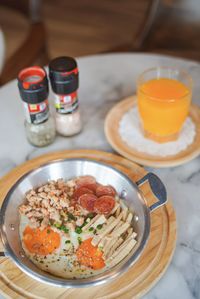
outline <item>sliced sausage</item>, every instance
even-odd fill
[[[113,196],[113,198],[116,194],[116,190],[113,187],[109,185],[105,186],[101,185],[98,185],[96,189],[96,193],[97,197],[100,197],[106,195]]]
[[[77,188],[81,187],[85,187],[93,191],[94,192],[95,192],[98,185],[96,182],[95,178],[91,176],[87,175],[89,176],[83,176],[77,179],[76,184],[77,184]]]
[[[105,215],[110,214],[110,213],[114,207],[115,205],[115,201],[114,197],[107,195],[106,195],[99,197],[94,203],[94,212],[98,213],[99,214],[103,214]]]
[[[97,199],[97,197],[93,194],[84,194],[80,196],[78,200],[79,204],[85,209],[90,212],[94,212],[94,205]]]
[[[80,187],[76,189],[75,190],[73,194],[73,198],[76,200],[78,200],[81,195],[86,194],[93,194],[94,192],[92,190],[85,187]]]

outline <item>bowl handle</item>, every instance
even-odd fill
[[[159,207],[163,205],[167,202],[167,194],[166,189],[159,177],[154,174],[150,172],[146,174],[146,175],[136,182],[136,183],[138,187],[147,182],[149,183],[151,190],[154,195],[158,200],[159,201],[155,203],[149,207],[150,211],[152,211]]]

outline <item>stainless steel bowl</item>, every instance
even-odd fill
[[[26,174],[17,181],[7,194],[2,205],[1,212],[1,220],[0,224],[2,240],[5,248],[5,254],[11,258],[22,271],[38,281],[47,283],[55,286],[70,287],[80,287],[96,285],[107,281],[114,278],[126,270],[134,264],[143,251],[148,240],[150,229],[150,214],[152,210],[164,204],[167,199],[165,187],[158,177],[151,173],[146,174],[140,181],[134,183],[130,178],[118,170],[106,164],[87,159],[79,159],[65,159],[51,162],[40,167]],[[18,207],[23,203],[25,194],[29,190],[45,183],[49,180],[55,180],[62,178],[67,180],[77,176],[83,175],[92,175],[102,184],[109,184],[115,187],[117,191],[126,202],[130,209],[134,211],[136,215],[133,220],[133,224],[137,232],[137,245],[124,260],[114,267],[102,273],[90,278],[80,279],[65,279],[54,276],[37,268],[26,256],[22,248],[19,236],[19,218]],[[142,193],[138,187],[148,179],[152,191],[158,200],[154,205],[149,208],[146,204]]]

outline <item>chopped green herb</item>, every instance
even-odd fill
[[[81,237],[78,237],[78,243],[81,244],[82,242],[82,241]]]
[[[99,246],[101,247],[97,247],[102,251],[103,250],[103,246]]]
[[[57,229],[61,229],[61,224],[57,223],[54,223],[54,227],[59,228]]]
[[[89,218],[90,218],[90,219],[94,217],[94,213],[90,213],[86,216]]]
[[[93,231],[94,229],[95,228],[91,227],[90,226],[89,231]]]
[[[104,225],[101,224],[97,225],[97,229],[100,230],[103,226]]]
[[[56,223],[55,222],[54,227],[55,227],[60,230],[64,231],[66,233],[70,232],[69,231],[69,229],[63,225]]]
[[[81,227],[81,228],[85,226],[87,223],[87,221],[85,221]]]
[[[77,219],[77,217],[76,217],[71,213],[68,212],[67,214],[68,216],[68,220],[72,220],[76,221]]]
[[[75,232],[78,234],[82,233],[82,231],[81,227],[76,227]]]
[[[61,225],[60,229],[66,233],[70,232],[69,231],[69,229],[63,225]]]
[[[65,243],[66,244],[68,244],[72,242],[70,240],[66,240]]]
[[[47,234],[50,234],[51,230],[50,232],[50,229],[47,229]]]

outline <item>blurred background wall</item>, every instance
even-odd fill
[[[49,58],[62,55],[80,56],[107,52],[124,51],[137,51],[161,53],[200,60],[200,0],[75,0],[71,1],[65,0],[0,0],[0,25],[5,38],[5,52],[6,64],[9,60],[23,44],[29,36],[28,45],[24,52],[12,59],[12,65],[6,72],[6,77],[13,67],[19,67],[18,62],[25,60],[24,64],[37,62],[42,64],[47,63]],[[44,33],[40,26],[30,32],[31,23],[42,22],[46,29]],[[43,38],[45,40],[42,46],[42,51],[34,50],[35,46],[42,42]],[[34,13],[39,11],[38,16],[31,16],[31,11]],[[29,56],[32,59],[26,60],[25,55]]]

